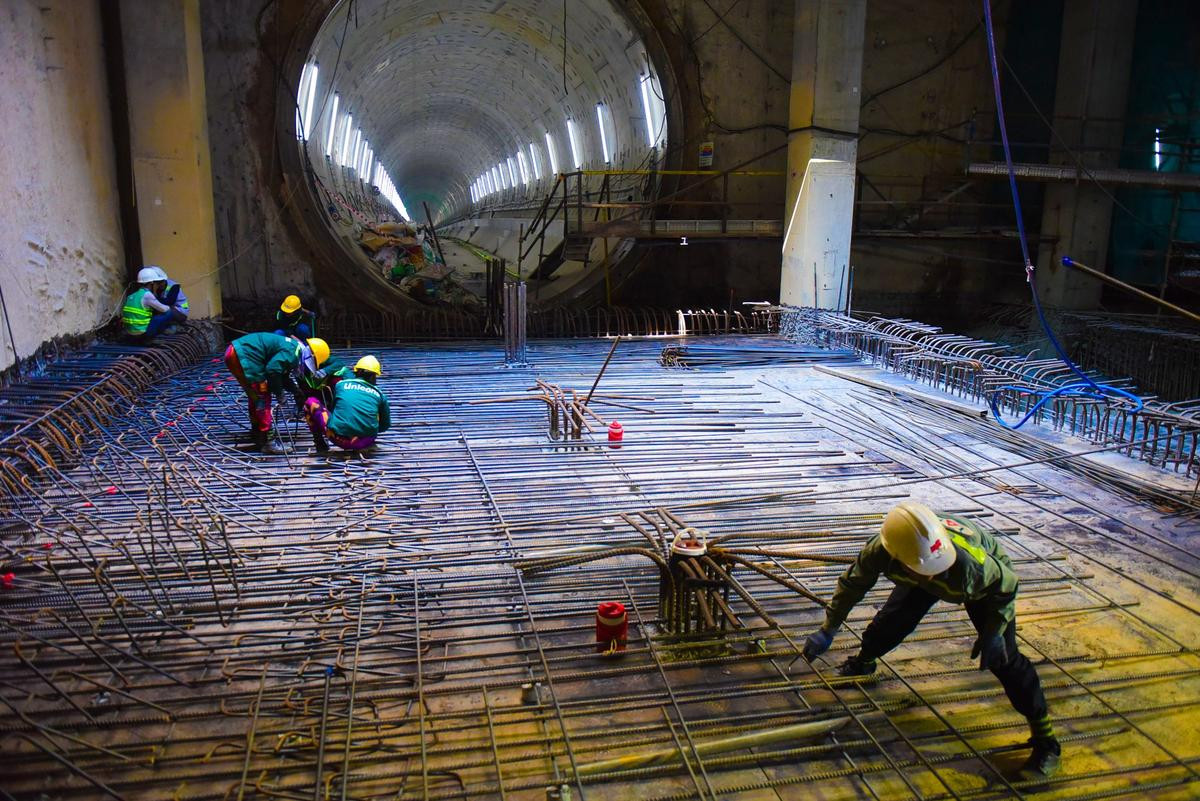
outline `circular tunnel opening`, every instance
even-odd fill
[[[583,300],[634,250],[634,240],[605,224],[637,217],[637,203],[651,193],[667,142],[668,106],[663,76],[642,33],[650,27],[608,0],[538,0],[467,2],[460,0],[344,0],[333,7],[317,30],[297,82],[294,135],[325,234],[333,237],[342,256],[335,268],[379,289],[371,304],[381,308],[423,305],[480,309],[488,293],[488,273],[527,280],[534,304],[551,305]]]

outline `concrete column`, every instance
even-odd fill
[[[789,120],[791,129],[817,128],[793,134],[789,142],[787,191],[781,284],[781,303],[830,309],[844,308],[848,295],[850,245],[853,211],[866,0],[795,0],[793,65]]]
[[[1122,145],[1137,11],[1137,0],[1065,0],[1053,123],[1059,136],[1087,167],[1113,167],[1118,165],[1118,149]],[[1039,291],[1046,305],[1075,309],[1098,307],[1102,284],[1061,265],[1064,254],[1099,269],[1106,269],[1113,203],[1096,184],[1084,180],[1076,184],[1052,184],[1046,188],[1041,234],[1056,239],[1039,246],[1036,264]],[[1049,162],[1074,166],[1075,160],[1053,139]]]
[[[199,0],[120,0],[136,203],[144,262],[162,267],[172,279],[180,283],[189,298],[192,318],[214,317],[221,311],[211,172],[199,10]]]

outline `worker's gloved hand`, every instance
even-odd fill
[[[1004,637],[998,633],[991,635],[980,635],[973,647],[971,654],[971,658],[980,657],[980,670],[995,669],[1005,664],[1008,658]]]
[[[834,635],[822,628],[811,634],[807,638],[803,650],[803,657],[810,662],[817,657],[823,654],[830,648]]]

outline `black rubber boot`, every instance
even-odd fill
[[[329,447],[324,437],[318,433],[313,433],[312,436],[315,449],[319,453],[329,453]]]
[[[1031,738],[1032,752],[1019,771],[1020,779],[1033,781],[1050,778],[1059,772],[1061,765],[1061,746],[1055,738]]]
[[[875,672],[877,667],[876,660],[872,659],[863,659],[860,654],[847,658],[837,669],[838,675],[847,677],[871,675]]]

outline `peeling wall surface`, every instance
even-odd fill
[[[85,333],[105,323],[118,309],[124,287],[124,264],[100,19],[96,3],[11,0],[0,9],[0,120],[4,120],[4,138],[0,153],[0,184],[6,191],[5,211],[0,216],[0,275],[9,326],[0,326],[0,369],[14,364],[14,345],[7,330],[11,326],[17,358],[29,357],[44,342],[60,336]]]

